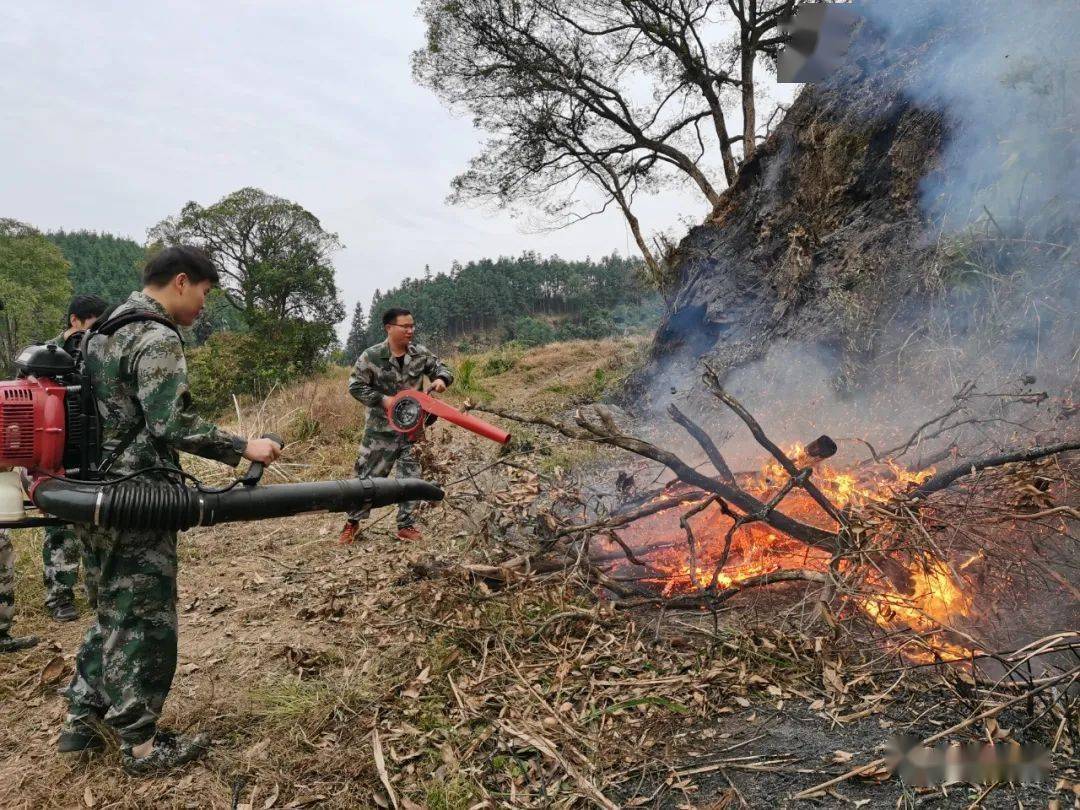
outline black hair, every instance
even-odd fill
[[[78,320],[83,321],[92,317],[100,317],[108,306],[107,302],[99,296],[94,294],[81,294],[73,297],[69,304],[67,312],[67,323],[70,324],[70,319],[73,314]]]
[[[382,318],[382,324],[385,326],[394,323],[398,317],[405,315],[412,315],[413,313],[409,310],[402,308],[390,308],[383,313]]]
[[[142,279],[144,286],[162,287],[180,273],[184,273],[195,283],[208,280],[216,286],[219,281],[219,273],[208,254],[200,248],[186,245],[180,245],[166,248],[155,255],[148,261],[142,272]]]

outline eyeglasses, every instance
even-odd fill
[[[393,326],[407,330],[416,330],[416,324],[414,323],[401,324],[397,323],[392,323],[388,326]]]

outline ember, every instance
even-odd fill
[[[715,371],[705,362],[705,386],[743,422],[770,459],[754,472],[734,473],[708,433],[672,404],[667,413],[698,445],[715,472],[710,475],[671,452],[623,431],[607,408],[599,405],[577,411],[573,426],[542,417],[530,420],[493,409],[491,413],[552,428],[571,438],[619,447],[663,465],[675,476],[663,490],[599,520],[553,527],[555,545],[577,550],[565,559],[579,561],[587,549],[590,576],[625,607],[659,604],[681,609],[711,608],[748,589],[794,582],[816,585],[806,594],[816,605],[812,614],[865,619],[911,662],[970,661],[987,644],[968,634],[995,614],[996,595],[1028,564],[1074,595],[1076,589],[1036,553],[1019,557],[1015,535],[1002,524],[1076,514],[1071,506],[1058,506],[1044,480],[1031,472],[1001,473],[1001,480],[1015,482],[999,491],[985,490],[978,500],[965,496],[964,504],[932,496],[982,471],[1018,464],[1052,464],[1054,457],[1080,448],[1079,441],[1071,440],[962,459],[954,442],[923,457],[932,459],[911,470],[899,461],[908,451],[965,423],[993,424],[1001,416],[957,416],[978,395],[1000,406],[1029,403],[1028,391],[976,394],[973,383],[963,385],[945,413],[923,423],[905,442],[879,452],[862,438],[871,459],[841,465],[832,460],[837,444],[827,436],[784,450],[770,439],[750,412],[723,388]],[[951,465],[940,471],[926,465],[951,459]],[[573,546],[574,536],[586,538],[584,545]]]
[[[683,508],[696,502],[690,496],[684,503],[643,519],[619,531],[624,542],[653,570],[642,580],[658,588],[664,597],[704,590],[715,580],[713,587],[728,588],[755,577],[793,567],[828,573],[831,557],[826,551],[798,543],[759,523],[740,526],[734,533],[725,566],[716,571],[717,563],[722,557],[726,538],[736,521],[713,504],[693,518],[697,560],[694,566],[678,520]],[[864,584],[864,592],[851,601],[886,631],[910,630],[923,635],[934,634],[971,614],[973,604],[947,563],[937,558],[905,565],[910,576],[911,593],[900,592],[886,577],[874,572]],[[933,468],[912,472],[893,462],[839,471],[807,452],[801,444],[793,444],[785,453],[798,468],[812,467],[818,487],[833,502],[850,513],[869,503],[887,503],[911,485],[923,483],[936,472]],[[778,461],[768,461],[758,473],[737,475],[739,486],[764,502],[777,494],[789,476]],[[787,515],[832,531],[839,527],[803,490],[794,490],[783,503]],[[948,659],[970,656],[971,649],[936,638],[932,645]],[[909,657],[921,657],[921,652],[909,652]],[[958,570],[973,563],[969,558]]]

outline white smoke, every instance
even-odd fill
[[[1055,213],[1073,217],[1080,192],[1080,155],[1077,138],[1080,66],[1077,50],[1080,39],[1080,4],[1069,0],[1036,0],[1020,3],[1003,0],[892,0],[866,3],[861,10],[873,22],[884,28],[891,49],[904,58],[903,90],[918,105],[944,111],[949,132],[938,169],[923,180],[921,191],[925,214],[948,230],[960,230],[989,212],[1003,229],[1032,224],[1047,232],[1062,223]]]

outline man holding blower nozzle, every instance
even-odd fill
[[[177,532],[170,530],[121,530],[79,526],[77,530],[96,620],[87,633],[76,658],[75,673],[67,689],[68,711],[59,740],[60,752],[86,752],[104,747],[99,724],[105,723],[120,735],[124,769],[133,774],[160,773],[205,754],[209,741],[205,735],[175,735],[158,729],[157,722],[174,676],[177,659]],[[180,246],[164,249],[149,261],[143,271],[144,287],[101,318],[84,340],[85,358],[102,426],[103,457],[112,459],[108,472],[115,476],[155,467],[179,469],[179,449],[236,466],[242,458],[268,465],[277,459],[282,448],[272,440],[237,437],[200,418],[193,410],[179,326],[190,326],[202,310],[207,293],[218,281],[218,272],[208,255],[196,248]],[[159,485],[170,478],[159,472],[132,479]],[[126,322],[110,334],[121,317]]]
[[[354,470],[358,477],[387,477],[396,464],[399,477],[420,477],[420,467],[409,439],[391,428],[385,411],[390,399],[402,389],[421,389],[424,376],[431,380],[431,393],[442,393],[453,381],[452,371],[426,348],[412,342],[416,327],[412,312],[401,308],[390,308],[382,315],[382,323],[387,336],[386,340],[367,349],[357,359],[349,379],[348,388],[351,395],[367,406],[365,428]],[[404,540],[419,540],[421,535],[415,524],[416,501],[399,504],[397,516],[398,538]],[[354,541],[360,521],[368,516],[370,510],[361,510],[350,513],[339,537],[339,543],[346,544]]]

